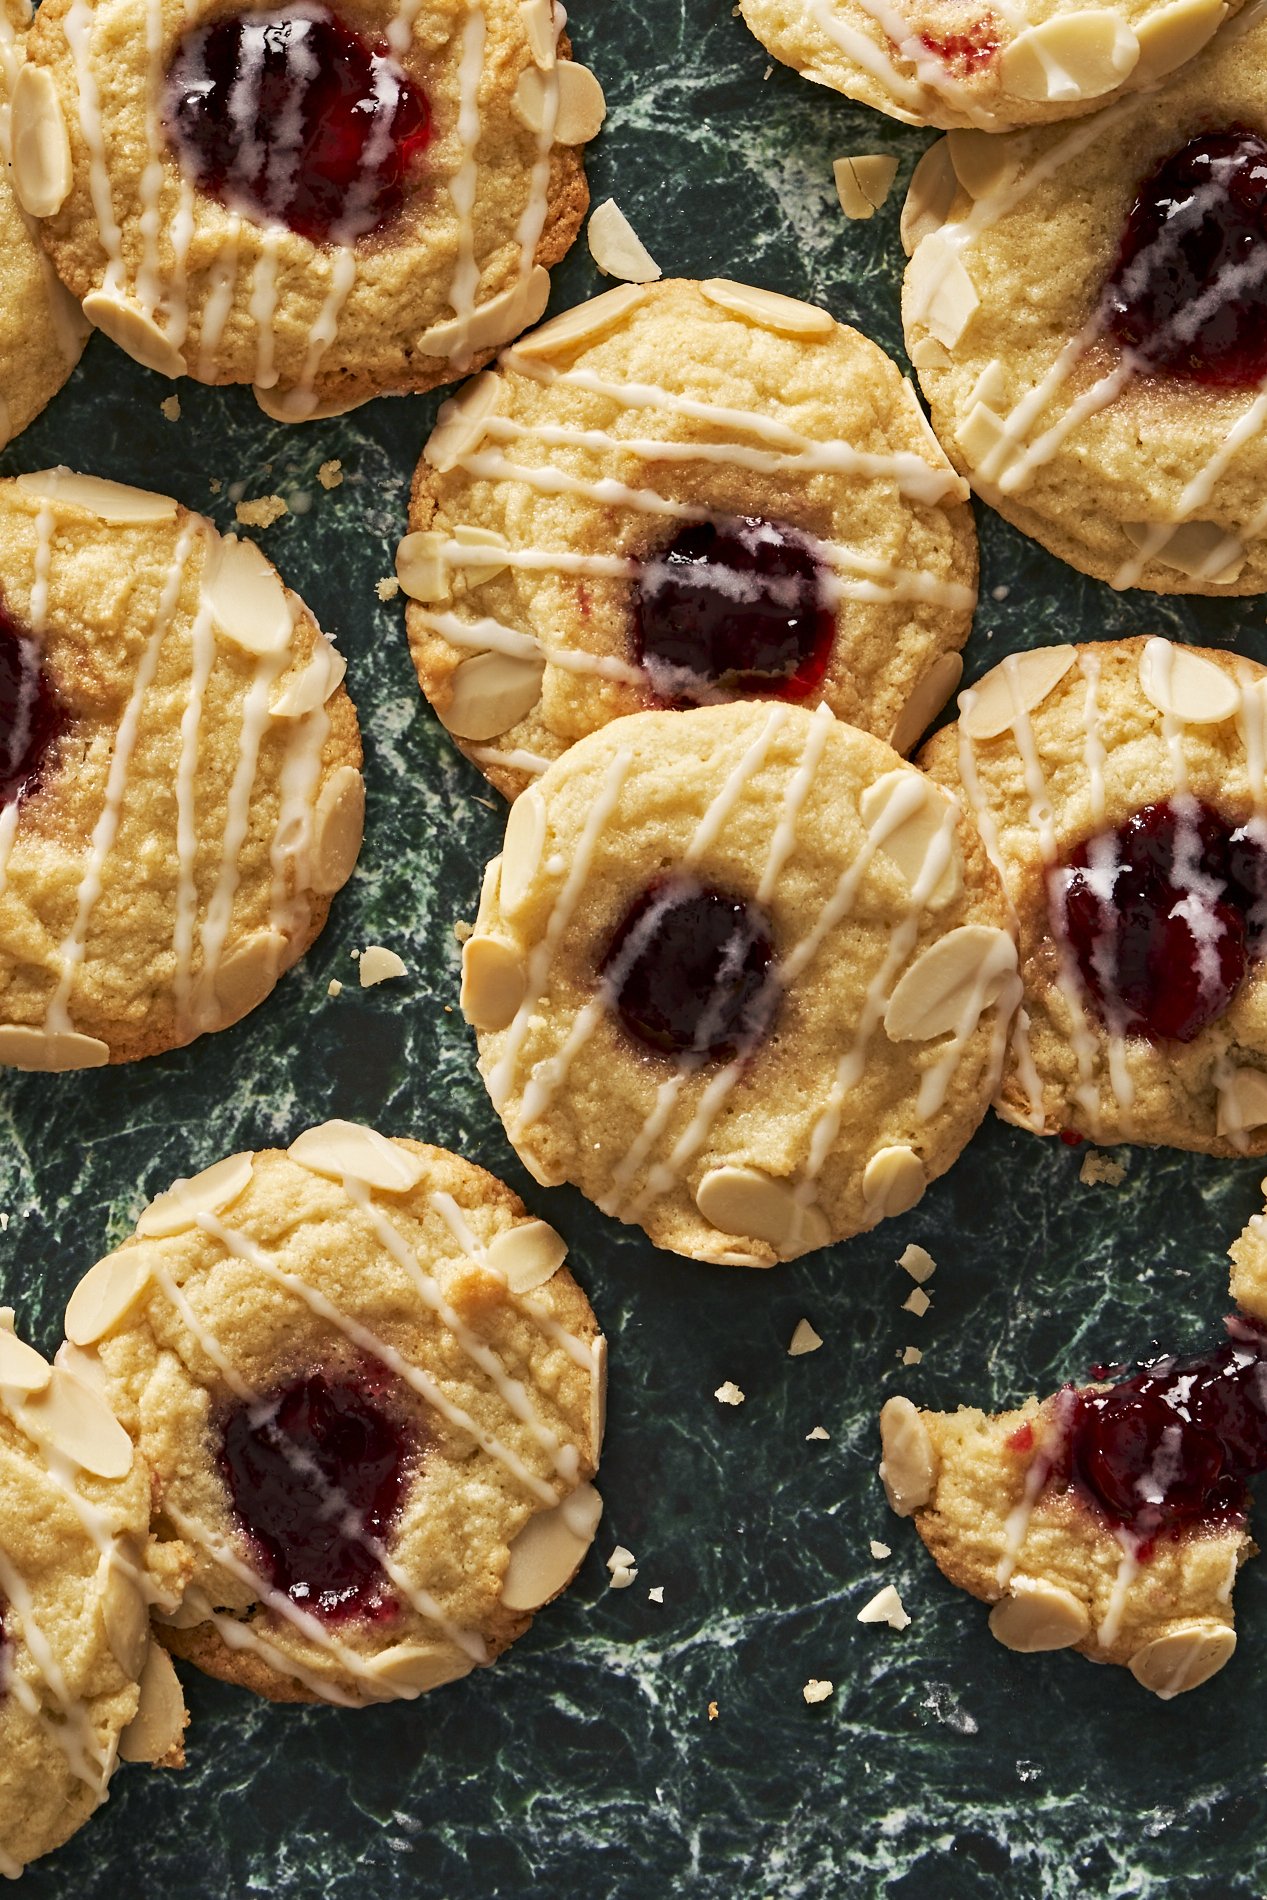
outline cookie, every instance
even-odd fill
[[[43,239],[60,275],[95,325],[151,370],[211,383],[252,383],[265,411],[285,422],[338,413],[381,393],[426,390],[471,369],[544,312],[552,267],[573,242],[588,203],[579,148],[598,131],[605,109],[599,82],[571,58],[555,0],[432,0],[395,7],[359,0],[335,13],[320,3],[275,11],[229,10],[202,0],[159,19],[143,0],[46,0],[32,31],[23,105],[33,133],[16,151],[19,192],[43,217]]]
[[[904,1396],[888,1400],[881,1413],[882,1479],[893,1510],[910,1517],[937,1564],[952,1583],[991,1604],[990,1630],[1007,1648],[1024,1652],[1073,1648],[1096,1661],[1126,1665],[1141,1684],[1164,1699],[1200,1685],[1226,1664],[1236,1646],[1230,1595],[1240,1566],[1255,1551],[1247,1527],[1247,1479],[1267,1465],[1267,1425],[1262,1382],[1267,1332],[1239,1315],[1227,1321],[1228,1339],[1204,1354],[1158,1359],[1114,1385],[1065,1386],[1052,1397],[992,1416],[969,1406],[950,1414],[919,1410]]]
[[[956,1157],[979,1121],[996,1083],[1018,987],[1005,900],[976,834],[957,806],[877,739],[839,723],[828,710],[747,703],[631,715],[583,739],[513,804],[502,854],[487,870],[477,923],[463,951],[462,1011],[478,1031],[480,1070],[515,1149],[540,1182],[572,1182],[607,1214],[642,1226],[656,1245],[705,1261],[764,1267],[853,1234],[912,1206]]]
[[[511,797],[577,739],[623,713],[761,694],[828,703],[838,715],[907,750],[956,684],[976,596],[976,540],[965,489],[932,439],[911,388],[877,347],[818,308],[738,283],[677,281],[611,290],[524,338],[443,409],[415,475],[410,532],[398,554],[412,654],[424,691],[465,752]]]
[[[1097,1141],[1158,1143],[1225,1156],[1267,1149],[1267,669],[1229,653],[1140,639],[1038,649],[1010,656],[959,697],[959,723],[933,736],[919,763],[973,814],[1017,914],[1023,995],[997,1105],[1004,1118],[1044,1134],[1073,1131]]]
[[[1254,7],[1225,27],[1208,51],[1173,75],[1158,92],[1123,99],[1078,128],[988,139],[976,132],[952,133],[924,158],[913,180],[902,222],[911,254],[902,296],[905,337],[942,446],[978,492],[1009,521],[1072,565],[1113,585],[1166,593],[1253,594],[1267,589],[1267,439],[1262,384],[1267,374],[1267,183],[1267,22]]]
[[[148,1604],[163,1600],[162,1568],[169,1588],[178,1580],[178,1565],[149,1569],[148,1552],[149,1476],[102,1400],[59,1360],[51,1366],[14,1334],[11,1310],[0,1310],[0,1784],[0,1874],[15,1879],[25,1864],[65,1842],[105,1799],[118,1758],[182,1765],[185,1710],[176,1676],[164,1651],[151,1648]]]
[[[171,499],[54,469],[0,482],[0,1063],[37,1070],[92,1067],[157,1053],[237,1021],[264,998],[317,934],[359,850],[364,798],[356,714],[341,684],[345,663],[254,544],[225,536]]]
[[[40,412],[63,385],[79,360],[89,328],[76,304],[61,285],[39,243],[35,221],[20,205],[12,184],[13,135],[23,131],[21,118],[14,127],[10,105],[24,58],[25,38],[31,15],[27,0],[4,0],[0,7],[0,448],[21,432]]]
[[[340,1121],[306,1131],[286,1150],[232,1156],[157,1197],[141,1214],[134,1237],[92,1269],[73,1294],[65,1316],[69,1340],[100,1368],[112,1405],[153,1475],[156,1530],[192,1553],[192,1576],[179,1608],[159,1624],[165,1643],[209,1672],[278,1700],[361,1704],[417,1695],[493,1660],[572,1577],[593,1538],[602,1504],[591,1484],[603,1432],[604,1342],[585,1298],[562,1264],[566,1244],[491,1175],[444,1151]]]

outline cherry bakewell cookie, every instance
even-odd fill
[[[1005,900],[976,834],[956,804],[879,741],[840,723],[827,709],[750,703],[629,716],[580,741],[512,806],[503,851],[486,872],[478,919],[463,953],[462,1009],[478,1031],[481,1073],[517,1153],[542,1183],[572,1182],[611,1216],[642,1225],[656,1245],[705,1261],[764,1267],[858,1232],[910,1207],[961,1152],[995,1087],[1018,987]]]
[[[14,193],[11,171],[14,135],[24,128],[13,124],[11,101],[23,63],[26,31],[31,17],[26,0],[4,0],[0,7],[0,447],[21,432],[62,386],[79,360],[89,330],[80,311],[58,280],[39,242],[34,220],[22,208]]]
[[[1158,1143],[1226,1156],[1267,1149],[1267,669],[1232,654],[1141,638],[1081,646],[1041,648],[1010,656],[959,697],[959,721],[933,737],[919,763],[974,816],[1016,912],[1024,990],[997,1105],[1004,1118],[1048,1135],[1071,1130],[1096,1140]]]
[[[602,1505],[591,1483],[602,1437],[606,1345],[582,1292],[562,1265],[566,1244],[489,1174],[441,1150],[334,1121],[304,1132],[287,1150],[234,1155],[151,1201],[126,1244],[94,1267],[74,1292],[65,1315],[69,1341],[99,1369],[115,1410],[153,1476],[156,1528],[192,1556],[192,1576],[179,1607],[158,1624],[167,1645],[211,1673],[278,1700],[358,1704],[416,1696],[492,1660],[572,1578],[595,1532]]]
[[[146,1471],[100,1396],[64,1363],[64,1350],[52,1366],[15,1334],[11,1310],[0,1311],[0,1790],[0,1874],[14,1879],[26,1863],[59,1846],[102,1804],[119,1758],[183,1766],[184,1701],[168,1656],[150,1641],[149,1605],[176,1600],[181,1574],[180,1553],[149,1550],[150,1490]]]
[[[1007,1648],[1027,1652],[1071,1647],[1097,1661],[1125,1664],[1140,1684],[1166,1699],[1201,1684],[1227,1663],[1236,1645],[1230,1599],[1238,1568],[1255,1549],[1247,1530],[1247,1480],[1267,1466],[1266,1331],[1238,1314],[1227,1321],[1225,1341],[1203,1354],[1158,1359],[1112,1384],[1067,1385],[1051,1397],[994,1416],[966,1406],[951,1414],[919,1410],[904,1396],[888,1400],[881,1413],[882,1479],[893,1510],[913,1517],[921,1537],[948,1580],[992,1605],[990,1630]]]
[[[364,798],[356,714],[341,684],[345,663],[254,544],[224,536],[173,500],[59,469],[0,482],[0,1063],[39,1070],[90,1067],[154,1054],[236,1021],[261,1001],[316,935],[359,850]]]
[[[442,409],[415,476],[410,532],[397,556],[416,670],[443,723],[500,789],[512,797],[574,741],[622,713],[758,695],[829,704],[838,715],[908,750],[956,685],[976,595],[977,545],[965,488],[933,440],[911,387],[876,346],[817,307],[739,283],[671,281],[612,290],[533,331]]]
[[[815,0],[740,0],[743,16],[757,37],[774,56],[812,80],[911,124],[998,131],[1090,114],[1122,93],[1152,86],[1199,51],[1241,0],[1121,0],[1121,4],[1061,8],[1047,0],[996,8],[979,0]]]
[[[902,222],[911,256],[903,294],[904,333],[939,437],[955,465],[1004,517],[1071,564],[1114,585],[1171,593],[1252,594],[1267,589],[1267,394],[1267,245],[1262,214],[1267,192],[1267,22],[1254,7],[1228,23],[1208,50],[1151,94],[1123,99],[1083,126],[993,139],[974,132],[952,133],[924,158],[913,180]]]
[[[150,369],[212,383],[252,383],[263,408],[283,421],[339,412],[380,393],[427,389],[465,372],[542,315],[550,290],[548,270],[569,249],[588,204],[579,148],[598,131],[606,107],[596,78],[571,58],[555,0],[403,0],[401,5],[301,0],[261,11],[198,1],[160,16],[142,0],[45,0],[30,39],[31,64],[15,100],[32,132],[15,150],[18,195],[41,220],[48,253],[90,320]]]

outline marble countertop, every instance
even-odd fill
[[[692,1266],[523,1174],[484,1096],[457,1003],[456,917],[473,914],[480,869],[500,841],[500,805],[422,704],[408,658],[399,603],[376,598],[402,528],[410,474],[437,399],[392,400],[291,433],[266,421],[247,393],[180,384],[181,420],[163,419],[164,385],[97,337],[65,393],[0,460],[3,473],[62,461],[171,492],[230,526],[234,493],[312,498],[260,540],[345,649],[365,734],[370,817],[361,865],[314,949],[265,1006],[232,1031],[132,1069],[0,1079],[0,1295],[42,1348],[56,1346],[65,1296],[85,1266],[125,1235],[146,1195],[229,1151],[287,1141],[308,1123],[336,1114],[453,1146],[501,1174],[562,1231],[611,1341],[611,1424],[601,1480],[608,1512],[578,1583],[495,1668],[416,1702],[359,1713],[273,1708],[189,1672],[189,1771],[179,1776],[122,1770],[106,1809],[61,1852],[25,1876],[29,1898],[263,1894],[271,1900],[657,1899],[672,1894],[707,1900],[894,1899],[1256,1896],[1266,1887],[1267,1572],[1252,1566],[1237,1591],[1242,1650],[1215,1683],[1170,1706],[1151,1701],[1124,1675],[1063,1655],[1016,1659],[989,1638],[983,1609],[944,1585],[910,1527],[889,1516],[875,1476],[878,1405],[898,1389],[932,1405],[1011,1403],[1103,1362],[1211,1337],[1227,1304],[1225,1248],[1258,1205],[1261,1165],[1127,1150],[1122,1187],[1081,1185],[1079,1153],[989,1121],[960,1163],[908,1217],[770,1275]],[[904,184],[929,135],[904,129],[775,67],[725,0],[577,0],[571,31],[606,86],[612,115],[589,160],[595,201],[614,194],[668,274],[729,274],[819,301],[900,356],[898,216]],[[1116,594],[1062,567],[983,510],[983,603],[966,655],[969,680],[1011,648],[1157,629],[1267,657],[1262,601],[1205,603]],[[891,202],[871,223],[847,223],[834,197],[832,158],[856,151],[892,151],[901,165]],[[909,1240],[926,1245],[939,1263],[925,1319],[901,1310],[911,1283],[894,1262]],[[401,951],[409,978],[362,993],[351,952],[376,940]],[[856,1623],[860,1604],[891,1580],[914,1619],[904,1633]],[[582,244],[556,276],[556,308],[603,287]],[[637,1553],[634,1587],[610,1592],[602,1559],[620,1541]],[[785,1346],[802,1315],[824,1336],[821,1352],[790,1360]],[[800,1690],[811,1676],[834,1681],[832,1698],[807,1708]],[[315,472],[336,456],[346,480],[327,494]],[[712,1397],[726,1379],[747,1394],[737,1409]]]

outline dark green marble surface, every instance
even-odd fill
[[[993,1122],[914,1212],[870,1235],[767,1275],[691,1266],[523,1174],[486,1102],[456,1003],[455,917],[472,913],[480,868],[499,843],[500,803],[454,751],[416,692],[398,603],[378,603],[434,400],[389,401],[294,433],[266,422],[247,394],[180,385],[181,421],[159,415],[168,387],[96,338],[68,389],[1,460],[4,473],[58,461],[169,490],[229,526],[230,488],[313,498],[260,539],[346,650],[365,735],[370,801],[365,853],[320,942],[265,1006],[234,1030],[129,1070],[0,1080],[0,1294],[42,1348],[56,1346],[65,1296],[84,1267],[125,1234],[146,1195],[231,1150],[281,1141],[333,1114],[457,1147],[504,1176],[563,1231],[611,1341],[611,1422],[602,1478],[608,1513],[577,1585],[498,1666],[418,1702],[360,1713],[272,1708],[190,1673],[190,1769],[181,1777],[124,1769],[105,1809],[67,1848],[26,1875],[27,1895],[463,1900],[902,1896],[904,1900],[1261,1895],[1267,1887],[1267,1572],[1251,1568],[1237,1591],[1241,1651],[1214,1684],[1168,1707],[1075,1656],[1012,1658],[989,1638],[983,1610],[942,1583],[908,1525],[890,1518],[874,1476],[877,1405],[895,1389],[934,1405],[1010,1403],[1103,1361],[1210,1335],[1226,1305],[1226,1247],[1257,1204],[1260,1167],[1136,1150],[1121,1190],[1078,1184],[1079,1155]],[[614,193],[667,272],[734,275],[819,300],[899,354],[897,208],[925,135],[900,128],[772,66],[725,0],[575,0],[575,45],[604,79],[612,114],[590,160],[595,200]],[[1113,593],[1063,567],[984,515],[982,608],[966,655],[971,679],[1009,648],[1156,628],[1267,657],[1263,601],[1194,604]],[[881,217],[849,225],[833,196],[832,158],[880,149],[901,157],[898,187]],[[373,940],[402,952],[410,978],[362,994],[350,952]],[[925,1320],[900,1310],[911,1283],[893,1262],[912,1239],[939,1262]],[[897,1583],[914,1620],[903,1634],[857,1624],[856,1609],[886,1580]],[[583,245],[556,276],[557,307],[601,288]],[[609,1593],[602,1560],[618,1540],[638,1555],[635,1586]],[[803,1314],[826,1340],[815,1356],[789,1361],[784,1347]],[[339,456],[348,479],[331,495],[316,485],[317,465]],[[835,1681],[832,1700],[807,1709],[800,1688],[811,1675]],[[748,1394],[732,1411],[711,1395],[728,1378]],[[908,1343],[926,1351],[917,1369],[897,1363]],[[876,1565],[867,1546],[878,1535],[894,1554]]]

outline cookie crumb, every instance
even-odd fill
[[[1126,1177],[1127,1170],[1124,1164],[1099,1151],[1092,1149],[1084,1157],[1079,1173],[1079,1181],[1085,1185],[1102,1184],[1118,1188]]]
[[[221,478],[217,477],[212,477],[209,481],[209,488],[211,493],[218,494],[221,492],[223,484]]]
[[[715,1721],[718,1717],[719,1711],[717,1701],[710,1701],[707,1706],[707,1716],[709,1721]]]
[[[632,1552],[622,1545],[617,1545],[606,1562],[610,1575],[610,1589],[621,1589],[629,1587],[635,1579],[638,1573],[636,1561]]]
[[[917,1286],[903,1303],[903,1310],[911,1313],[917,1317],[924,1317],[931,1305],[930,1296]]]
[[[921,1284],[927,1281],[936,1270],[936,1264],[931,1255],[921,1245],[910,1243],[896,1262],[917,1282]]]
[[[287,503],[280,495],[274,494],[251,501],[239,501],[235,508],[236,519],[242,525],[263,529],[271,527],[276,521],[289,512]]]
[[[181,406],[179,396],[173,393],[160,402],[160,410],[163,416],[170,422],[177,422],[181,416]]]
[[[802,1694],[806,1704],[816,1704],[827,1700],[834,1692],[834,1685],[833,1681],[810,1678],[803,1687]]]
[[[732,1381],[726,1381],[715,1390],[714,1397],[719,1403],[731,1406],[739,1406],[745,1402],[745,1393]]]
[[[329,982],[327,988],[327,995],[333,998],[339,996],[343,990],[343,985],[338,979],[332,978]]]
[[[791,1338],[787,1350],[789,1356],[802,1356],[818,1350],[823,1344],[823,1339],[807,1319],[803,1318],[798,1323]]]
[[[769,80],[772,75],[774,69],[773,64],[768,64],[765,69],[762,76],[763,83]]]
[[[991,597],[997,602],[1003,602],[1008,598],[1011,590],[1007,584],[998,584],[991,591]]]
[[[657,1586],[648,1589],[648,1600],[657,1604],[663,1604],[664,1598],[664,1586]]]
[[[362,954],[359,963],[359,980],[362,988],[369,988],[385,981],[407,975],[407,966],[397,953],[381,945],[369,945]]]
[[[834,161],[833,171],[839,203],[846,217],[852,220],[869,220],[884,203],[892,187],[898,167],[898,159],[877,153],[843,157]]]
[[[914,1346],[908,1346],[902,1351],[901,1360],[903,1366],[913,1366],[921,1363],[923,1356],[922,1350]]]
[[[460,944],[465,944],[473,934],[473,925],[463,920],[459,920],[453,924],[453,934],[456,941]]]
[[[829,1441],[830,1435],[826,1429],[819,1424],[806,1434],[806,1441]]]
[[[894,1586],[888,1585],[875,1595],[857,1614],[857,1620],[861,1623],[885,1623],[891,1628],[899,1631],[907,1627],[911,1621]]]
[[[394,575],[379,580],[376,584],[376,594],[380,601],[387,602],[397,597],[401,590],[399,581]]]
[[[341,460],[335,457],[322,463],[317,472],[317,478],[320,485],[325,491],[331,491],[339,487],[344,481]]]

